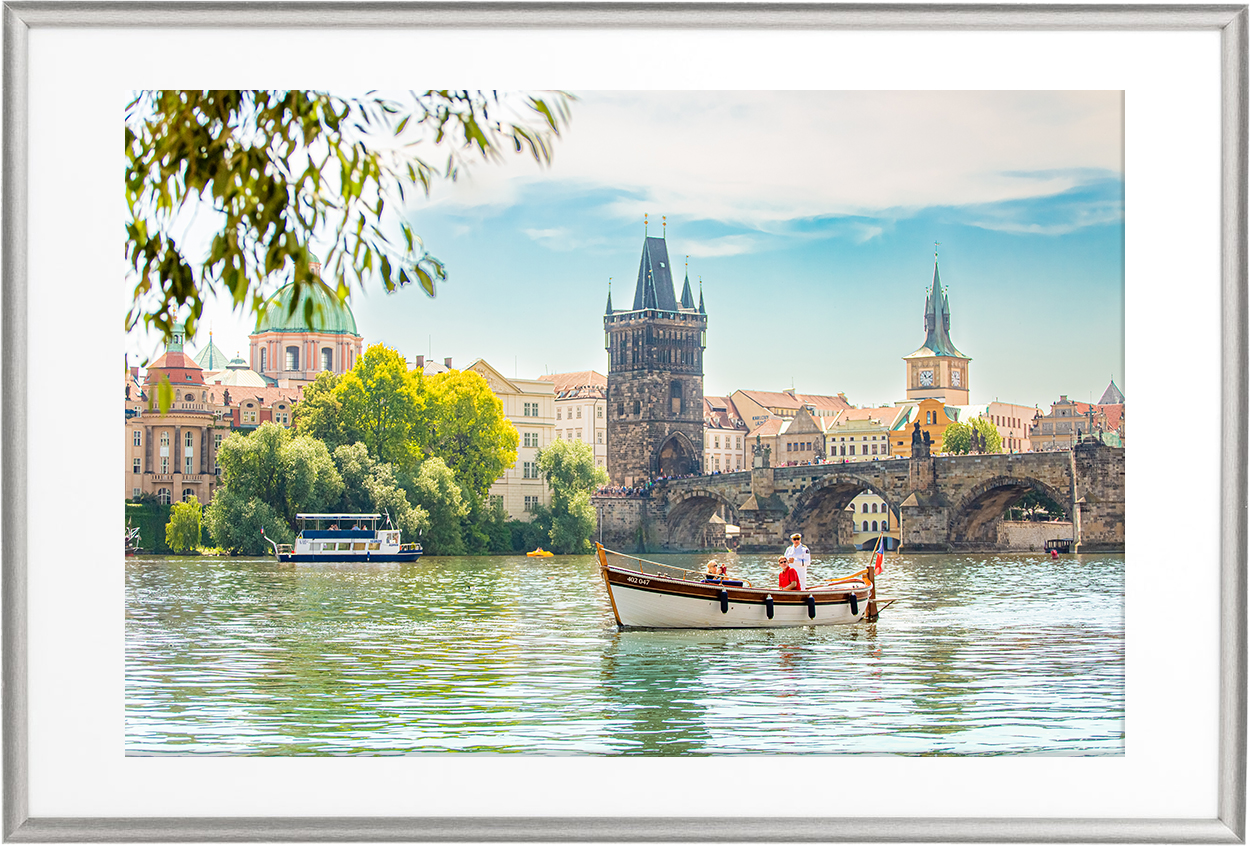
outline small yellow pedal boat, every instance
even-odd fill
[[[529,557],[550,557],[554,555],[552,552],[544,550],[540,547],[525,554]]]

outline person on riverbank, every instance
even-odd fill
[[[781,569],[779,576],[779,589],[786,590],[800,590],[800,585],[799,578],[796,570],[792,567],[789,559],[785,556],[781,556],[777,561]]]
[[[807,583],[807,569],[810,564],[810,552],[802,543],[802,535],[798,531],[791,535],[792,545],[785,551],[784,556],[798,575],[799,589],[806,589]]]

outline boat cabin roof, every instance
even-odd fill
[[[319,520],[324,519],[347,520],[372,520],[381,519],[382,515],[378,514],[326,513],[301,513],[296,515],[296,519],[315,519]]]

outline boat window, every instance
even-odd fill
[[[337,545],[337,549],[340,551],[345,551],[351,548],[351,542],[339,542]]]
[[[363,551],[365,548],[365,542],[357,542],[352,545],[353,550],[358,551]]]
[[[315,552],[321,550],[321,544],[318,542],[311,542],[310,545],[310,551]]]
[[[379,550],[381,545],[379,541],[369,542],[368,548],[371,550]]]

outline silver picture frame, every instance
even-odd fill
[[[2,660],[3,838],[12,842],[460,841],[633,842],[689,841],[848,842],[1036,842],[1245,843],[1247,687],[1246,683],[1247,445],[1247,95],[1247,7],[1243,5],[1010,5],[576,2],[564,3],[56,2],[33,0],[3,5],[3,127],[0,273],[3,277],[0,352],[4,361],[0,431],[2,455],[0,599]],[[1218,810],[1211,819],[1117,819],[649,817],[195,818],[42,818],[29,814],[27,551],[28,322],[27,298],[28,40],[33,29],[86,27],[337,27],[553,28],[636,27],[729,29],[1200,30],[1219,32],[1221,41],[1222,296],[1220,575],[1220,650]]]

